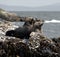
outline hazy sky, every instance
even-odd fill
[[[0,4],[9,5],[14,5],[19,6],[17,5],[21,6],[25,6],[30,7],[28,6],[32,7],[36,7],[48,5],[56,3],[60,3],[60,0],[0,0]]]

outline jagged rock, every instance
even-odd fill
[[[18,57],[16,56],[23,57],[29,57],[29,49],[27,45],[24,43],[19,41],[21,40],[19,38],[15,39],[10,38],[12,39],[7,39],[3,42],[0,42],[0,54],[1,56],[0,57],[3,57],[5,54],[5,57]]]
[[[42,57],[46,57],[44,56],[49,57],[60,57],[60,46],[56,44],[58,43],[55,42],[55,40],[49,39],[42,34],[43,33],[37,32],[32,32],[30,35],[29,41],[28,39],[27,42],[28,40],[27,44],[25,41],[24,43],[24,40],[18,38],[5,36],[1,36],[0,47],[0,55],[1,53],[0,57],[5,57],[3,56],[8,57],[18,57],[16,56],[23,57],[39,57],[37,56]],[[57,39],[57,42],[59,42],[59,39]]]
[[[13,37],[15,38],[12,37],[4,36],[1,37],[6,39],[4,41],[0,41],[0,57],[3,57],[5,54],[5,57],[18,57],[16,56],[23,57],[39,57],[37,56],[42,57],[46,57],[44,56],[49,57],[60,57],[60,47],[56,45],[56,43],[51,39],[49,39],[41,34],[37,32],[34,32],[34,34],[30,36],[29,41],[28,39],[28,43],[25,43],[23,42],[24,38],[23,40],[18,38]]]
[[[13,29],[20,27],[15,25],[14,26],[11,22],[3,21],[5,22],[1,21],[0,22],[0,34],[6,35],[5,34],[7,30],[12,30],[10,29],[15,30]]]
[[[28,40],[24,39],[21,39],[14,37],[5,36],[6,31],[9,30],[13,29],[13,30],[19,26],[12,25],[11,22],[3,21],[5,22],[0,22],[0,57],[60,57],[60,37],[58,38],[56,38],[50,39],[43,35],[43,33],[38,30],[31,32],[30,37]],[[37,18],[25,17],[17,17],[17,15],[7,12],[4,10],[0,9],[0,18],[10,21],[18,21],[17,20],[25,22],[24,26],[27,24],[28,26],[27,22],[28,23],[32,21],[35,22],[36,21],[40,21],[42,20],[37,20]],[[37,22],[36,24],[38,24]],[[13,20],[12,19],[13,17]]]
[[[60,53],[60,37],[56,38],[52,38],[53,42],[55,42],[56,47],[57,45],[57,50],[59,51],[56,51]]]
[[[44,39],[46,38],[41,34],[43,33],[37,32],[33,32],[30,34],[29,43],[29,48],[32,49],[38,48],[40,46],[40,42],[43,38]]]
[[[52,41],[52,39],[48,39],[48,38],[42,36],[40,33],[36,32],[35,33],[33,36],[31,36],[29,43],[29,47],[32,52],[33,55],[34,53],[34,56],[32,57],[39,57],[37,56],[42,57],[60,57],[60,50],[59,46],[57,46],[55,42]],[[38,37],[38,35],[39,35],[39,36]]]

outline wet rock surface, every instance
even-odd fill
[[[5,32],[12,29],[13,30],[16,28],[18,28],[18,26],[12,24],[12,22],[2,21],[0,21],[0,34],[4,34],[5,36]]]
[[[39,57],[45,57],[46,56],[46,57],[60,57],[60,38],[53,38],[53,39],[50,39],[44,36],[42,33],[39,32],[33,32],[30,34],[30,38],[28,40],[27,39],[20,39],[15,37],[9,37],[9,36],[5,36],[5,35],[0,32],[0,34],[3,34],[0,36],[0,57],[38,57],[39,56]],[[16,27],[13,27],[10,25],[10,27],[9,27],[9,25],[6,26],[6,23],[4,24],[4,23],[1,23],[1,24],[4,24],[4,26],[3,25],[1,25],[1,27],[0,28],[4,28],[5,27],[5,29],[2,29],[2,30],[5,30],[5,31],[2,32],[5,33],[6,30],[9,30],[11,26],[11,29],[16,28]],[[10,22],[7,22],[7,24]],[[8,27],[7,26],[8,26]],[[5,29],[6,29],[6,30]]]
[[[36,39],[35,37],[32,38],[32,37],[29,40],[27,40],[29,42],[27,43],[22,40],[23,39],[15,38],[15,37],[8,37],[8,36],[4,36],[2,37],[3,40],[0,41],[0,57],[38,57],[39,56],[39,57],[45,57],[46,56],[46,57],[60,57],[60,46],[59,46],[60,44],[59,43],[56,43],[50,39],[43,37],[42,38],[38,37]],[[5,40],[4,39],[5,38]],[[4,40],[4,41],[3,41]]]
[[[43,33],[38,30],[31,32],[30,37],[29,39],[22,39],[14,37],[10,36],[12,37],[6,36],[5,35],[6,31],[11,30],[11,29],[14,30],[16,28],[18,28],[18,26],[12,24],[11,22],[7,21],[1,21],[0,24],[0,57],[60,57],[60,37],[58,38],[56,38],[50,39],[43,35]],[[24,19],[25,18],[24,16],[23,21],[28,22],[30,22],[32,19],[31,18],[29,19],[30,18]],[[3,11],[4,11],[4,10],[3,9]],[[5,12],[5,14],[6,14],[6,13]],[[1,17],[0,16],[0,18],[1,18]],[[5,17],[4,16],[4,18],[5,18]],[[33,17],[33,19],[34,19],[34,18]]]

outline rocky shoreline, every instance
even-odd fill
[[[50,39],[43,35],[43,33],[37,32],[31,32],[30,37],[29,39],[22,39],[14,37],[5,36],[6,31],[11,30],[11,29],[14,30],[14,29],[19,27],[20,26],[13,25],[11,21],[22,21],[23,23],[23,21],[27,22],[31,21],[28,19],[34,19],[34,20],[38,18],[26,17],[19,17],[15,14],[10,13],[6,13],[6,11],[2,10],[4,11],[0,12],[0,18],[4,20],[0,22],[0,57],[60,57],[60,37],[58,38],[54,38]],[[3,12],[5,13],[2,13]]]

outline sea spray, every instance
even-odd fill
[[[53,19],[51,20],[45,20],[44,24],[45,23],[60,23],[60,20],[57,20]]]

